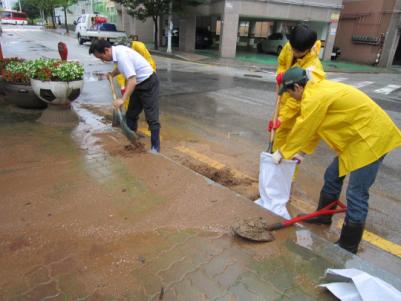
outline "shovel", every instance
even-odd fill
[[[233,226],[232,229],[235,234],[245,239],[253,241],[266,242],[274,240],[274,239],[270,231],[273,231],[288,227],[298,222],[308,220],[317,216],[324,215],[333,215],[333,214],[345,212],[347,208],[342,202],[338,201],[334,201],[325,207],[312,213],[299,216],[277,223],[272,224],[268,224],[261,218],[252,219],[244,220]],[[340,208],[336,209],[331,209],[337,204]]]
[[[137,133],[131,130],[128,126],[123,116],[120,108],[117,108],[117,109],[113,107],[113,124],[116,120],[117,121],[121,128],[124,134],[131,142],[135,143],[139,137],[138,137]],[[110,75],[108,75],[108,78],[110,85],[112,91],[113,101],[117,99],[117,97],[113,80],[113,77]]]
[[[276,101],[275,106],[273,117],[273,124],[276,124],[278,118],[280,103],[280,95],[277,93]],[[274,141],[276,128],[275,130],[274,126],[271,130],[269,137],[269,142],[267,150],[268,153],[272,153],[273,151],[273,145]]]

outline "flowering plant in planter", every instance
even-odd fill
[[[26,85],[30,85],[30,80],[28,72],[29,68],[29,61],[17,60],[10,60],[5,64],[2,70],[2,76],[5,82],[15,84]]]
[[[81,80],[83,79],[84,69],[82,65],[77,62],[69,61],[64,61],[52,59],[36,59],[38,60],[32,61],[28,64],[28,69],[30,78],[39,80],[44,81],[56,81],[67,82]]]
[[[6,66],[11,62],[21,62],[25,60],[17,57],[12,57],[10,58],[6,58],[0,59],[0,73],[3,74],[3,72]]]

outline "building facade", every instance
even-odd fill
[[[340,18],[337,36],[335,42],[336,46],[340,47],[342,52],[342,58],[350,61],[376,65],[383,67],[390,67],[394,64],[401,65],[400,33],[401,27],[401,0],[343,0],[344,7],[341,13]]]
[[[250,35],[248,43],[253,42],[252,37],[255,33],[255,28],[259,26],[258,32],[263,30],[263,23],[270,24],[270,29],[276,32],[284,30],[286,26],[292,25],[299,22],[306,22],[317,31],[319,39],[323,40],[324,44],[324,50],[322,54],[322,59],[330,59],[337,30],[338,22],[342,5],[342,0],[322,0],[320,1],[310,0],[211,0],[207,4],[188,9],[184,17],[179,20],[179,28],[180,32],[179,41],[180,49],[186,51],[194,51],[196,35],[196,29],[200,27],[207,27],[218,37],[219,51],[221,57],[235,57],[237,48],[241,42],[245,23]]]

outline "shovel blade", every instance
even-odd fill
[[[267,225],[266,221],[263,218],[259,217],[255,218],[246,219],[239,221],[233,226],[232,225],[232,230],[234,234],[240,237],[251,241],[264,242],[269,242],[274,240],[274,237],[270,231],[268,231],[266,227]]]

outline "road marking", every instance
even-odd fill
[[[176,146],[175,149],[190,156],[191,157],[207,165],[216,169],[220,170],[226,167],[227,166],[205,155],[199,153],[191,149],[184,146]],[[244,179],[250,179],[254,181],[256,181],[257,180],[235,169],[230,168],[231,172],[233,173],[234,177]]]
[[[375,234],[365,230],[363,235],[363,239],[376,246],[392,254],[401,258],[401,246],[383,238]]]
[[[394,91],[395,90],[399,89],[400,87],[401,89],[401,86],[397,85],[387,85],[386,87],[379,89],[375,90],[374,92],[387,95]]]
[[[331,80],[333,81],[340,82],[347,80],[349,78],[332,78]]]
[[[367,81],[361,81],[363,82],[359,82],[351,85],[357,88],[361,88],[372,84],[375,82]]]
[[[397,244],[383,238],[367,230],[364,230],[363,235],[363,240],[368,242],[373,245],[391,254],[401,258],[401,246]],[[343,224],[343,219],[342,219],[340,220],[339,220],[336,226],[339,229],[341,229]]]
[[[235,93],[235,91],[225,91],[224,93],[220,91],[216,92],[208,92],[209,95],[218,97],[218,98],[222,99],[226,99],[229,97],[233,99],[234,100],[248,104],[263,106],[264,106],[268,103],[255,100],[254,98],[246,97],[243,95],[239,96],[237,95],[233,95],[230,93]]]

